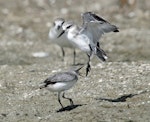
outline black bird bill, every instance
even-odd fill
[[[61,37],[65,32],[64,29],[58,36],[57,38]]]

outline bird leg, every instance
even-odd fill
[[[65,53],[64,49],[62,48],[61,47],[63,59],[61,60],[64,61]]]
[[[76,53],[75,48],[73,54],[74,56],[73,61],[73,65],[75,65],[75,63]]]
[[[90,55],[87,54],[88,58],[88,60],[86,70],[86,76],[87,76],[91,69],[90,62]]]
[[[100,48],[100,45],[98,41],[97,43],[97,47]]]
[[[62,108],[64,108],[61,102],[60,97],[60,93],[62,92],[58,92],[58,101]]]
[[[91,59],[91,57],[93,53],[92,50],[93,52],[91,45],[89,43],[90,53],[91,54],[87,54],[88,58],[88,60],[86,70],[86,75],[87,77],[88,73],[91,69],[90,63]]]
[[[73,100],[70,98],[65,97],[65,91],[62,96],[64,99],[68,99],[69,100],[71,105],[74,105]]]

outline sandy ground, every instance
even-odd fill
[[[149,41],[150,37],[150,12],[148,8],[150,8],[149,2],[147,1],[142,2],[138,0],[135,7],[129,6],[124,6],[124,8],[120,8],[117,0],[108,1],[104,0],[78,1],[69,0],[65,1],[45,0],[26,0],[22,1],[18,0],[0,0],[0,79],[0,122],[23,122],[74,121],[84,121],[89,122],[94,121],[104,121],[109,122],[113,121],[122,122],[150,122],[150,45]],[[65,49],[66,53],[65,61],[62,60],[60,47],[50,44],[48,37],[49,28],[52,24],[53,20],[58,17],[62,17],[68,19],[74,19],[79,25],[82,21],[80,15],[84,11],[93,11],[95,12],[119,27],[121,32],[117,33],[111,33],[104,36],[101,40],[101,45],[108,55],[108,60],[106,63],[100,62],[97,58],[93,58],[92,63],[92,69],[88,77],[80,77],[75,87],[66,92],[67,96],[72,98],[75,104],[74,106],[69,106],[69,102],[65,100],[62,100],[63,105],[67,107],[61,112],[60,106],[57,100],[57,93],[53,93],[46,90],[39,90],[39,83],[46,79],[48,76],[57,72],[66,70],[71,67],[73,50],[69,49]],[[77,51],[77,63],[84,63],[87,59],[86,55],[78,50]],[[81,71],[84,76],[85,74],[85,67]]]

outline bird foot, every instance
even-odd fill
[[[89,63],[88,64],[86,70],[86,76],[87,76],[91,69],[91,67]]]

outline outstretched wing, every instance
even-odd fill
[[[119,32],[118,28],[114,25],[111,24],[104,19],[91,12],[86,12],[81,15],[83,19],[83,26],[85,29],[85,30],[90,32],[91,33],[92,33],[95,43],[97,41],[99,41],[99,40],[104,33],[115,32]]]
[[[102,22],[104,23],[96,21],[90,21],[92,22],[85,23],[83,26],[84,29],[83,30],[84,33],[91,33],[92,37],[93,37],[93,41],[96,42],[98,42],[101,37],[104,33],[108,33],[111,32],[116,31],[117,27],[114,25],[108,24],[110,23]]]
[[[86,12],[82,14],[81,14],[83,21],[83,23],[94,21],[104,22],[108,22],[102,18],[91,12]]]

